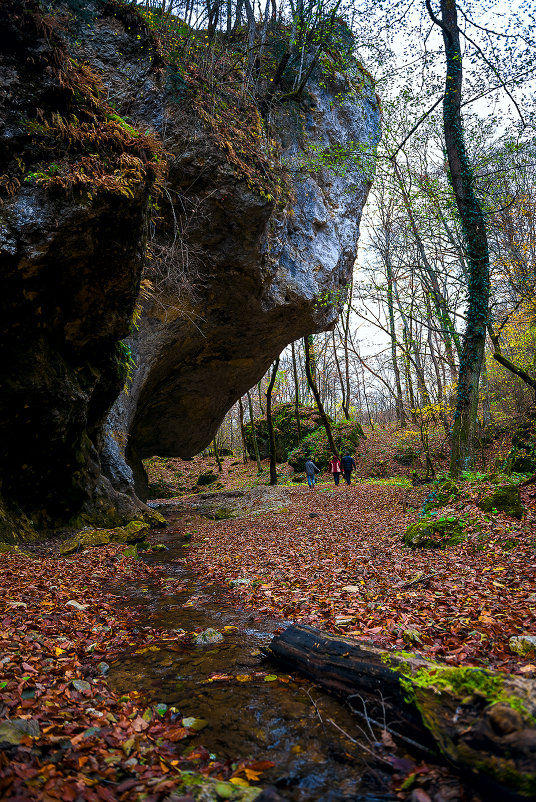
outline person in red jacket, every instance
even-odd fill
[[[332,473],[334,479],[335,485],[339,485],[339,482],[342,471],[341,463],[338,457],[334,455],[329,462],[328,471]]]

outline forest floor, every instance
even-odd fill
[[[402,544],[401,535],[407,526],[419,519],[421,505],[430,488],[407,489],[399,480],[374,480],[336,487],[326,478],[312,490],[305,486],[291,488],[288,506],[282,510],[234,520],[214,521],[194,515],[183,523],[191,537],[187,564],[205,575],[227,583],[243,580],[232,589],[238,603],[262,612],[365,640],[384,648],[408,648],[452,665],[479,665],[536,677],[536,654],[522,659],[509,648],[509,638],[521,634],[536,635],[536,507],[533,490],[526,488],[522,494],[526,512],[521,522],[503,513],[485,514],[475,504],[487,489],[485,481],[462,483],[463,493],[453,506],[441,508],[441,515],[465,520],[466,542],[444,549],[411,549]]]
[[[184,541],[185,564],[203,576],[225,586],[238,605],[259,614],[304,623],[389,648],[404,648],[451,665],[490,667],[527,677],[536,677],[536,655],[518,656],[510,649],[509,638],[521,634],[536,635],[536,508],[533,486],[521,490],[525,511],[521,521],[498,512],[483,513],[475,503],[493,485],[479,474],[460,484],[461,495],[440,514],[463,519],[467,540],[444,550],[409,549],[401,543],[401,532],[418,519],[430,487],[411,488],[406,477],[358,480],[352,485],[335,487],[325,474],[314,489],[290,484],[291,471],[280,465],[282,483],[288,486],[288,503],[278,511],[252,513],[238,519],[210,520],[191,509],[169,529]],[[11,744],[0,756],[0,797],[14,801],[43,800],[175,800],[181,770],[194,770],[240,788],[261,777],[264,766],[245,761],[218,763],[203,749],[181,758],[176,745],[190,736],[189,724],[178,712],[157,710],[136,691],[119,698],[106,685],[107,664],[122,651],[178,648],[191,634],[141,626],[136,611],[124,608],[120,598],[110,593],[110,582],[166,582],[156,570],[126,554],[122,546],[106,546],[69,558],[57,557],[57,543],[48,542],[28,553],[0,553],[0,742]],[[255,466],[227,456],[220,474],[213,458],[165,462],[166,482],[179,470],[183,502],[187,504],[200,473],[216,471],[221,493],[267,483],[267,463],[260,478]],[[397,798],[423,802],[444,802],[448,798],[418,785],[399,786],[394,787]],[[460,787],[450,799],[473,799]],[[174,592],[168,582],[162,592]]]

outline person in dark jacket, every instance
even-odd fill
[[[342,467],[345,481],[349,486],[351,483],[351,474],[353,469],[357,467],[353,458],[348,454],[342,457],[341,462]]]
[[[320,470],[310,458],[305,463],[305,470],[309,487],[313,488],[315,485],[316,473],[320,473]]]

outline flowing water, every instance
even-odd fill
[[[205,719],[207,725],[187,742],[188,746],[204,746],[220,760],[252,758],[259,761],[273,761],[275,766],[262,775],[262,784],[275,786],[281,797],[292,802],[352,802],[394,799],[388,791],[389,780],[377,761],[340,731],[335,725],[370,748],[375,735],[360,733],[358,719],[337,700],[300,678],[296,681],[265,660],[259,648],[267,645],[282,622],[259,616],[237,607],[224,587],[205,581],[184,566],[185,546],[175,527],[163,531],[158,538],[168,546],[168,551],[148,554],[142,558],[150,565],[160,565],[166,578],[179,581],[182,588],[175,596],[163,595],[161,584],[134,582],[113,589],[113,593],[120,593],[127,605],[142,605],[142,624],[191,631],[212,628],[224,633],[224,640],[216,644],[200,646],[189,644],[179,651],[164,646],[157,651],[148,650],[141,654],[125,654],[111,665],[109,684],[120,693],[136,690],[144,692],[152,702],[176,707],[182,715]],[[214,673],[241,678],[206,682]],[[264,673],[279,679],[265,681]]]

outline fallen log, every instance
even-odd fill
[[[305,626],[293,625],[274,637],[266,651],[269,657],[289,670],[297,670],[329,690],[352,700],[361,699],[364,714],[389,723],[396,719],[401,734],[427,746],[433,745],[438,752],[463,773],[469,773],[502,796],[493,797],[499,799],[536,799],[536,681],[473,667],[452,667],[429,661],[408,652],[387,651],[349,638],[339,637]]]

